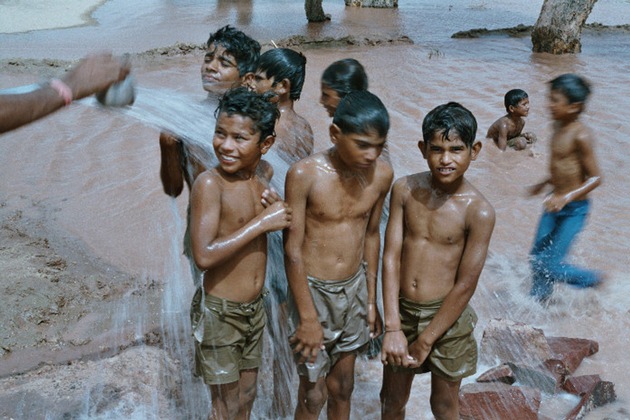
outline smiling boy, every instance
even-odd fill
[[[475,142],[477,123],[472,113],[458,103],[451,102],[437,107],[427,114],[422,125],[423,139],[417,144],[429,167],[429,171],[405,176],[394,182],[390,202],[390,215],[387,227],[383,257],[383,296],[385,328],[381,358],[384,364],[381,398],[383,419],[403,419],[415,374],[431,372],[431,409],[436,419],[459,419],[458,395],[461,379],[476,371],[477,349],[473,333],[477,318],[475,312],[468,304],[476,288],[485,260],[495,220],[494,209],[478,190],[465,179],[464,174],[481,149],[481,142]]]
[[[522,133],[525,123],[524,118],[529,115],[530,104],[528,95],[524,90],[518,89],[512,89],[505,94],[504,99],[504,103],[507,114],[494,122],[488,130],[486,137],[492,139],[496,145],[501,151],[505,151],[509,147],[515,150],[522,150],[526,149],[528,145],[535,143],[537,139],[536,135],[530,132]]]
[[[203,283],[194,296],[191,307],[192,326],[195,339],[195,362],[197,372],[210,387],[212,406],[211,418],[222,419],[249,418],[256,395],[257,371],[261,364],[262,339],[265,322],[265,314],[262,300],[267,258],[266,232],[287,228],[291,222],[291,209],[267,188],[267,181],[257,176],[257,169],[262,157],[274,143],[273,128],[278,115],[277,107],[264,97],[244,88],[227,91],[216,110],[217,119],[213,142],[213,146],[219,165],[200,174],[193,185],[191,199],[191,236],[194,261],[200,269],[204,270]]]

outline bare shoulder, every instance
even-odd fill
[[[467,220],[476,224],[482,223],[490,227],[494,227],[495,217],[495,211],[492,205],[478,189],[468,182],[467,183],[466,194],[469,204],[467,207]]]
[[[576,142],[586,145],[592,146],[593,142],[593,134],[590,128],[585,125],[579,121],[577,121],[575,130],[574,134],[574,138]]]
[[[393,169],[390,164],[382,159],[376,159],[376,165],[375,172],[379,180],[387,184],[388,190],[392,183],[394,175]]]

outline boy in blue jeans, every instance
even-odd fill
[[[573,266],[564,261],[573,240],[583,227],[589,212],[590,202],[587,195],[602,183],[601,176],[594,153],[594,141],[590,130],[579,120],[579,116],[590,93],[590,86],[582,77],[572,74],[564,74],[550,81],[549,109],[554,122],[551,145],[550,178],[530,188],[531,196],[540,193],[547,184],[553,188],[544,201],[545,210],[541,218],[530,256],[533,279],[530,295],[543,303],[552,295],[554,282],[563,282],[582,288],[596,286],[601,281],[601,273]]]

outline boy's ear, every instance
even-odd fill
[[[290,92],[291,85],[290,81],[286,78],[276,83],[276,85],[274,89],[276,93],[280,96],[287,94]]]
[[[474,142],[471,148],[471,160],[476,160],[482,148],[482,144],[481,141],[478,141]]]
[[[242,77],[241,81],[242,79],[241,85],[245,87],[249,90],[251,91],[255,91],[255,82],[254,84],[255,78],[255,74],[252,72],[248,72]]]
[[[422,154],[425,159],[426,159],[425,147],[425,143],[422,139],[418,141],[418,147]]]
[[[569,111],[572,113],[579,113],[583,110],[584,104],[584,102],[574,102],[570,104],[569,105]]]
[[[262,154],[266,154],[271,147],[275,142],[275,136],[273,135],[269,135],[263,140],[259,143],[260,146],[260,150]]]
[[[508,108],[508,114],[512,114],[514,111],[514,107],[513,105],[509,105]]]
[[[331,124],[329,128],[330,138],[331,138],[331,142],[336,145],[338,140],[338,137],[341,132],[341,129],[335,124]]]

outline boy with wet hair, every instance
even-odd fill
[[[533,281],[530,295],[543,303],[550,298],[555,282],[563,282],[580,288],[593,287],[600,283],[602,276],[600,272],[584,269],[568,264],[565,260],[574,239],[583,228],[589,213],[590,204],[589,193],[599,186],[602,180],[594,151],[595,146],[592,132],[578,119],[591,92],[589,83],[580,76],[573,74],[564,74],[550,81],[549,109],[554,122],[551,144],[550,177],[544,181],[530,188],[530,195],[539,194],[548,184],[552,189],[544,201],[544,211],[539,223],[538,229],[530,255],[530,261],[533,274]]]
[[[257,169],[262,157],[274,143],[274,127],[278,114],[277,107],[266,98],[244,88],[237,88],[226,93],[220,101],[216,114],[216,127],[213,139],[213,146],[218,162],[216,166],[201,173],[194,182],[191,195],[191,220],[190,225],[193,257],[197,266],[204,271],[202,286],[196,291],[191,304],[192,329],[195,340],[195,371],[210,388],[212,406],[211,419],[249,418],[256,395],[256,380],[262,357],[262,339],[266,318],[262,300],[267,258],[266,232],[287,228],[291,222],[291,208],[268,188],[268,181],[258,176]]]
[[[392,168],[379,157],[385,144],[389,126],[389,116],[382,102],[374,95],[366,91],[357,91],[347,95],[340,103],[329,130],[333,147],[295,163],[289,170],[285,185],[286,201],[293,210],[292,228],[285,230],[285,265],[290,288],[289,303],[290,328],[293,332],[290,339],[295,355],[300,380],[295,419],[317,419],[325,402],[329,419],[349,419],[354,381],[354,368],[357,354],[364,349],[370,339],[381,334],[382,325],[376,304],[376,284],[380,243],[379,221],[384,202],[393,178]]]
[[[241,84],[246,74],[255,71],[255,67],[260,54],[260,47],[259,43],[237,29],[228,25],[210,34],[207,44],[207,48],[201,68],[201,79],[203,89],[208,92],[207,102],[209,106],[215,106],[217,99],[230,88]],[[196,177],[214,163],[211,152],[170,132],[160,132],[160,147],[161,157],[160,176],[164,192],[175,199],[182,193],[185,184],[190,190]],[[191,257],[190,235],[188,222],[184,240],[184,254],[189,258],[194,285],[198,286],[201,281],[201,271],[194,264]]]
[[[303,54],[288,48],[276,48],[267,51],[260,56],[255,74],[248,76],[247,84],[259,93],[272,90],[278,97],[278,106],[281,116],[276,127],[276,149],[281,157],[287,162],[293,163],[312,154],[314,141],[312,129],[307,120],[294,111],[294,102],[300,98],[305,77],[306,63],[306,58]]]
[[[482,145],[475,138],[477,124],[472,112],[457,103],[451,102],[435,108],[426,115],[422,124],[423,140],[419,141],[418,146],[430,170],[402,177],[394,183],[390,200],[390,215],[386,231],[383,259],[383,297],[385,328],[381,358],[384,365],[384,371],[380,396],[383,419],[403,419],[415,374],[431,372],[431,409],[436,419],[459,419],[458,395],[462,378],[476,373],[477,347],[473,332],[477,317],[469,302],[476,288],[485,260],[495,221],[494,209],[479,191],[465,179],[465,172],[478,155]]]
[[[321,93],[320,102],[327,112],[330,117],[333,117],[336,109],[341,99],[351,92],[356,91],[368,90],[368,77],[362,64],[355,59],[347,58],[334,62],[326,68],[321,77]]]
[[[512,89],[505,94],[504,103],[507,114],[494,122],[488,130],[486,137],[492,139],[500,150],[504,151],[509,147],[515,150],[522,150],[526,149],[528,145],[535,143],[537,139],[536,135],[530,132],[522,133],[525,123],[524,118],[529,114],[529,100],[528,95],[524,90],[518,89]]]

